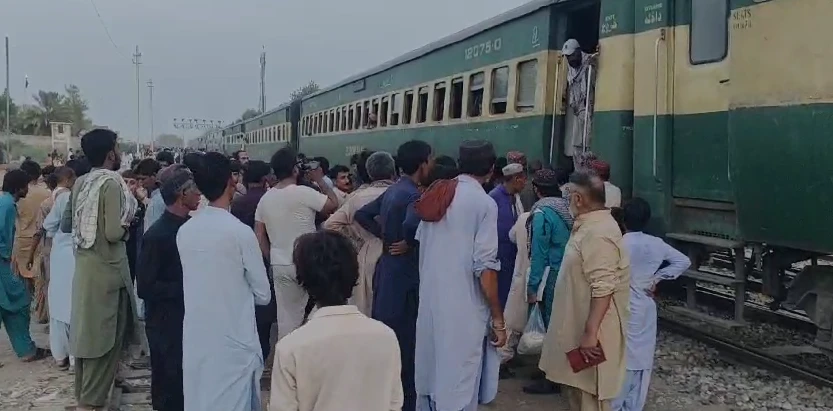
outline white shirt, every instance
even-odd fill
[[[392,330],[379,321],[373,320],[360,313],[354,305],[322,307],[311,315],[308,323],[293,331],[276,344],[271,383],[270,411],[380,411],[401,410],[403,399],[400,352],[396,336]]]
[[[676,279],[690,266],[691,262],[686,256],[659,238],[640,232],[629,232],[623,236],[624,245],[629,254],[630,260],[630,315],[626,345],[628,370],[644,370],[652,368],[657,332],[657,311],[655,302],[647,292],[659,281]],[[664,262],[669,262],[667,267],[659,269]]]
[[[311,188],[292,184],[283,188],[271,188],[261,199],[258,204],[255,215],[255,221],[264,223],[271,245],[270,257],[272,265],[291,265],[295,240],[302,235],[316,231],[315,222],[315,214],[322,210],[327,201],[328,197]]]
[[[265,305],[270,302],[271,293],[266,271],[254,232],[226,210],[208,205],[183,225],[178,232],[176,241],[183,270],[184,319],[183,324],[183,379],[185,410],[250,411],[260,394],[259,379],[263,369],[262,352],[255,322],[255,305]]]
[[[604,182],[606,199],[605,203],[605,207],[609,208],[614,207],[621,207],[621,192],[620,188],[619,188],[608,181]]]

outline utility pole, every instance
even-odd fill
[[[149,89],[150,109],[150,127],[151,131],[150,136],[151,139],[150,143],[150,147],[151,151],[154,151],[155,136],[154,131],[154,122],[153,99],[153,89],[154,87],[152,79],[148,80],[147,85]]]
[[[265,113],[266,109],[265,94],[265,87],[266,59],[265,46],[263,46],[263,50],[260,57],[261,72],[260,73],[260,110],[261,114]]]
[[[139,51],[138,44],[135,49],[135,53],[133,55],[133,63],[135,66],[135,70],[137,89],[137,102],[136,106],[137,112],[137,122],[136,145],[136,151],[138,157],[140,153],[140,132],[141,128],[140,126],[141,122],[140,113],[140,71],[141,59],[142,55]]]
[[[9,47],[9,37],[5,36],[5,51],[6,73],[5,101],[6,119],[5,127],[6,137],[5,144],[6,142],[6,154],[3,159],[8,163],[10,160],[10,102],[11,99],[10,94],[10,77],[9,72],[10,68]]]

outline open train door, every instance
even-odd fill
[[[673,106],[670,153],[671,157],[672,231],[735,239],[737,235],[729,151],[729,132],[728,121],[730,97],[730,67],[729,28],[730,0],[708,0],[686,1],[676,0],[674,4],[675,18],[672,37],[674,52],[668,63],[673,65]]]

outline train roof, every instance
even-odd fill
[[[229,128],[242,124],[247,123],[272,114],[279,111],[283,110],[289,107],[292,103],[283,103],[275,108],[269,110],[254,117],[248,119],[242,120],[237,121],[227,125],[222,128],[223,130]]]
[[[375,67],[343,80],[335,84],[303,98],[305,100],[339,88],[402,64],[416,59],[442,48],[452,45],[480,33],[508,22],[522,17],[554,4],[568,2],[574,0],[533,0],[527,3],[472,26],[421,47]]]

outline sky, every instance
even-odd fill
[[[62,91],[66,84],[76,84],[90,104],[89,114],[96,125],[105,125],[120,132],[121,137],[132,140],[137,134],[137,87],[132,55],[137,44],[142,54],[140,97],[142,141],[149,137],[151,118],[147,80],[153,79],[153,118],[155,134],[180,133],[173,125],[173,118],[196,118],[229,122],[238,118],[246,108],[256,108],[259,101],[259,57],[263,46],[267,54],[266,87],[267,110],[286,101],[290,92],[314,79],[322,88],[524,3],[528,0],[113,0],[0,0],[0,34],[10,36],[11,94],[16,102],[33,103],[32,95],[40,89]],[[24,90],[24,77],[29,76],[28,94]],[[198,136],[199,131],[190,131],[188,137]]]

